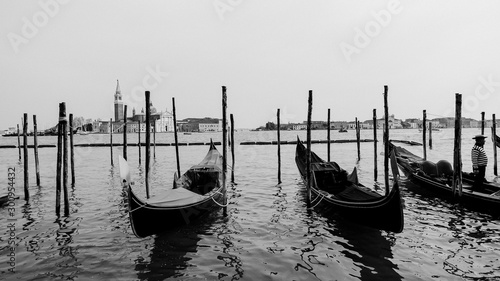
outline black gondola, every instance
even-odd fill
[[[175,177],[172,189],[163,186],[164,190],[158,191],[157,194],[149,199],[139,197],[134,191],[130,182],[130,176],[128,172],[128,167],[124,158],[120,163],[120,169],[124,171],[121,176],[126,188],[128,192],[129,212],[130,221],[134,234],[139,237],[144,237],[155,234],[159,234],[175,227],[187,224],[220,208],[225,201],[226,192],[225,187],[222,183],[222,156],[212,142],[209,151],[203,160],[197,165],[193,166],[179,178]]]
[[[311,191],[311,203],[317,208],[327,213],[340,213],[356,222],[375,228],[398,233],[402,231],[404,225],[403,206],[400,194],[398,179],[398,175],[393,173],[394,178],[392,188],[388,194],[382,195],[369,188],[368,188],[357,182],[357,174],[356,169],[349,175],[336,162],[327,162],[323,160],[313,152],[311,150],[311,174],[312,178]],[[297,142],[295,160],[300,173],[303,179],[306,180],[306,161],[307,149],[299,139]],[[397,165],[393,156],[390,163],[397,169]]]
[[[390,144],[391,148],[395,153],[398,165],[411,182],[417,186],[433,192],[440,195],[445,199],[454,199],[452,188],[453,176],[453,169],[449,162],[442,160],[435,163],[431,162],[413,154],[404,148]],[[462,204],[472,209],[492,214],[500,214],[500,185],[496,183],[487,181],[483,183],[482,187],[477,190],[472,190],[474,179],[473,174],[462,171],[462,194],[460,200]]]

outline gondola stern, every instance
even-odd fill
[[[119,158],[119,162],[120,180],[121,184],[123,188],[125,188],[129,185],[131,184],[130,168],[129,168],[127,160],[125,160],[121,155]]]

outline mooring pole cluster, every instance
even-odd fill
[[[64,216],[69,216],[69,207],[68,184],[68,122],[66,114],[66,106],[65,102],[59,103],[59,120],[57,128],[58,130],[57,160],[56,183],[56,215],[59,216],[60,214],[61,188],[62,188],[64,204]]]

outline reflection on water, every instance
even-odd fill
[[[316,252],[316,246],[319,244],[324,243],[324,234],[319,230],[320,224],[314,220],[314,216],[312,216],[312,211],[307,211],[308,216],[306,216],[307,220],[303,221],[307,224],[307,240],[303,242],[301,248],[293,247],[291,248],[294,250],[300,251],[300,258],[302,262],[297,264],[294,268],[295,271],[299,271],[301,269],[305,270],[317,278],[317,274],[313,270],[319,265],[325,265],[325,263],[320,262],[318,259],[318,255]]]
[[[450,209],[451,216],[448,225],[448,230],[452,233],[452,237],[449,241],[450,244],[455,245],[450,251],[449,255],[445,259],[443,268],[451,274],[465,278],[500,278],[499,267],[498,262],[500,258],[497,253],[485,251],[486,249],[493,250],[490,247],[500,242],[500,238],[498,235],[500,228],[490,223],[488,219],[476,217],[474,213],[467,213],[461,206],[456,206]],[[491,256],[497,256],[497,262],[489,260]]]
[[[222,266],[228,269],[226,272],[219,272],[215,271],[219,280],[240,280],[244,275],[243,262],[240,257],[240,256],[244,251],[243,247],[237,244],[239,240],[237,236],[243,232],[237,221],[239,214],[237,199],[240,195],[239,191],[236,184],[232,183],[228,185],[228,213],[226,217],[220,217],[221,212],[210,215],[214,219],[218,216],[217,223],[212,224],[210,231],[215,237],[217,244],[221,246],[217,251],[218,253],[216,259],[222,262]]]
[[[243,263],[240,257],[240,255],[244,249],[240,246],[238,246],[234,243],[238,240],[234,235],[240,234],[231,224],[226,223],[221,224],[218,228],[215,229],[217,239],[221,246],[222,251],[223,252],[216,256],[218,260],[222,261],[224,266],[231,269],[230,271],[234,271],[233,275],[229,275],[232,273],[226,273],[218,272],[218,279],[237,280],[242,279],[244,272],[243,267]]]
[[[198,235],[196,229],[190,228],[182,228],[159,235],[155,237],[152,245],[150,245],[150,249],[149,262],[142,258],[137,258],[135,268],[137,272],[137,277],[141,280],[164,280],[170,277],[181,277],[185,274],[181,273],[188,267],[188,262],[192,259],[186,256],[187,253],[197,253],[197,244],[201,239]]]
[[[138,256],[135,260],[135,271],[137,271],[137,277],[141,280],[164,280],[170,278],[189,279],[208,278],[230,280],[238,280],[242,278],[244,273],[243,264],[239,256],[243,249],[235,245],[237,238],[235,235],[241,234],[241,228],[233,218],[237,217],[238,212],[234,205],[234,198],[238,198],[238,192],[234,184],[228,185],[228,192],[229,202],[233,207],[228,209],[228,214],[225,218],[221,210],[208,215],[200,220],[194,221],[188,225],[177,228],[155,236],[150,244],[145,245],[149,252],[147,257]],[[205,272],[198,273],[193,269],[198,266],[192,262],[193,258],[200,255],[199,251],[210,247],[214,252],[214,258],[222,262],[221,268],[231,268],[234,273],[230,275],[226,272],[219,272],[216,268],[212,268],[211,273]],[[216,241],[216,245],[199,245],[204,237],[211,237]]]
[[[392,262],[393,257],[392,248],[395,244],[397,239],[395,234],[366,227],[346,221],[341,218],[334,220],[329,220],[327,229],[333,235],[345,239],[336,241],[343,249],[341,252],[344,256],[352,260],[355,266],[358,268],[359,276],[352,276],[363,280],[403,280],[402,276],[397,272],[398,266]]]
[[[499,271],[500,267],[499,263],[500,259],[497,248],[500,243],[500,222],[492,216],[471,211],[455,203],[434,197],[433,193],[427,192],[414,193],[416,186],[408,182],[404,182],[407,188],[404,193],[412,199],[407,200],[411,218],[419,224],[416,237],[421,236],[419,241],[415,239],[414,243],[418,243],[418,247],[426,256],[432,252],[434,257],[439,257],[443,259],[433,258],[435,264],[439,264],[444,271],[457,278],[488,280],[495,280],[500,277]],[[434,277],[440,276],[434,273]]]

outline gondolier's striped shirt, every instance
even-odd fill
[[[484,148],[476,145],[474,145],[471,152],[471,158],[473,166],[473,168],[477,168],[480,166],[487,166],[488,159],[484,150]]]

